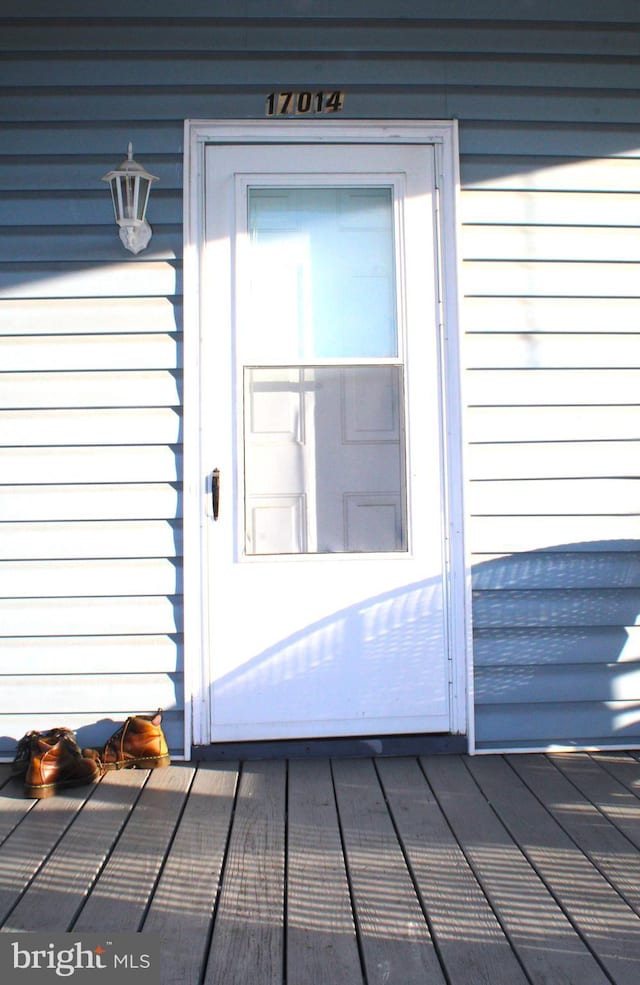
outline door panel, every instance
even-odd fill
[[[401,367],[376,366],[318,367],[293,368],[245,368],[244,424],[245,550],[246,554],[329,553],[359,551],[406,550],[403,401]]]
[[[206,249],[203,266],[201,375],[203,381],[202,458],[221,473],[220,515],[207,517],[203,528],[212,740],[274,738],[449,730],[449,681],[443,565],[443,525],[435,241],[434,156],[430,145],[209,145],[206,156]]]

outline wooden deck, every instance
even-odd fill
[[[153,772],[127,771],[107,774],[98,785],[38,802],[27,800],[6,766],[0,767],[0,921],[3,931],[137,931],[161,935],[163,985],[585,985],[636,985],[640,979],[640,763],[636,755],[612,752],[598,755],[577,754],[244,762],[240,764],[180,763]]]

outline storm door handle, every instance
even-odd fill
[[[219,468],[215,468],[212,473],[212,483],[211,487],[212,495],[212,509],[214,521],[218,520],[219,510],[220,486],[220,472]]]

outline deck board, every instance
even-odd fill
[[[509,763],[579,850],[583,852],[635,912],[640,915],[640,856],[634,844],[613,824],[604,815],[588,796],[570,782],[571,769],[566,770],[568,775],[558,769],[553,761],[534,756],[509,757]],[[582,789],[595,794],[597,784],[582,782]],[[640,833],[636,818],[636,839]]]
[[[201,978],[231,823],[239,764],[231,763],[212,768],[208,763],[198,769],[168,857],[149,908],[142,931],[159,935],[163,956],[163,985],[197,985]]]
[[[29,931],[46,930],[64,932],[69,930],[123,826],[128,820],[146,774],[140,775],[138,771],[124,771],[107,775],[86,800],[52,852],[35,876],[26,894],[22,897],[5,924],[10,931]]]
[[[616,753],[611,753],[604,756],[592,757],[585,754],[565,755],[555,754],[552,760],[581,792],[592,802],[611,824],[616,826],[640,850],[640,826],[637,813],[638,799],[633,791],[640,795],[640,764],[633,758]]]
[[[527,979],[459,844],[415,760],[380,760],[377,767],[397,831],[413,874],[451,985],[527,985]]]
[[[12,911],[59,841],[71,824],[87,798],[88,792],[93,793],[95,788],[82,787],[62,795],[41,800],[27,813],[2,844],[0,856],[0,924],[4,924],[9,918]],[[10,797],[19,796],[19,788],[13,780],[10,785],[11,791],[6,794]]]
[[[640,798],[640,773],[638,753],[630,754],[612,752],[594,754],[592,758],[632,793]]]
[[[315,985],[322,981],[362,985],[363,979],[330,768],[328,761],[294,762],[289,767],[288,813],[287,913],[287,981],[299,985]]]
[[[505,760],[481,757],[468,761],[471,772],[486,796],[497,808],[512,837],[548,887],[591,951],[611,977],[620,985],[637,985],[640,962],[640,927],[637,916],[609,883],[589,861],[575,842],[566,834],[536,797],[520,782]]]
[[[445,762],[438,757],[429,757],[422,760],[429,782],[493,907],[533,985],[572,983],[583,985],[610,985],[610,981],[575,930],[538,874],[528,861],[503,824],[499,815],[476,784],[461,757]]]
[[[193,774],[193,769],[179,766],[173,769],[152,771],[142,791],[135,810],[93,888],[73,927],[74,931],[92,931],[97,929],[122,932],[138,930],[143,919],[180,813],[184,805],[187,790]]]
[[[174,764],[166,770],[110,772],[98,784],[40,801],[26,799],[7,765],[0,766],[0,931],[139,931],[160,936],[162,985],[470,985],[635,985],[640,976],[640,762],[634,753],[595,753],[339,759]]]
[[[266,985],[280,985],[283,979],[284,955],[284,930],[285,812],[286,766],[284,762],[246,763],[241,774],[235,813],[205,979],[205,985],[241,985],[253,981]]]
[[[337,799],[341,819],[347,864],[355,905],[357,921],[368,983],[379,981],[389,985],[422,985],[426,982],[445,984],[445,978],[411,878],[393,828],[373,765],[369,760],[334,761],[333,767]]]
[[[19,783],[11,777],[10,766],[1,766],[0,781],[0,845],[11,833],[35,805],[35,801],[23,797]]]

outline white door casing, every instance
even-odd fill
[[[193,742],[273,738],[465,731],[465,577],[460,531],[458,450],[444,443],[445,423],[452,420],[451,398],[443,384],[452,359],[443,324],[447,287],[456,272],[444,270],[442,213],[443,132],[454,151],[451,127],[318,123],[279,125],[267,121],[256,124],[187,124],[191,193],[187,210],[185,345],[185,634],[193,688]],[[392,205],[394,342],[367,343],[388,304],[389,289],[379,271],[382,239],[353,227],[371,226],[372,205],[342,217],[346,200],[383,198],[388,191]],[[348,240],[355,244],[355,291],[338,283],[336,297],[354,296],[366,310],[343,353],[343,329],[328,344],[317,338],[343,315],[335,305],[324,318],[321,299],[350,264]],[[329,236],[293,216],[319,209],[326,224],[326,202],[338,201]],[[211,476],[220,469],[219,517],[213,518]],[[315,318],[317,341],[292,345],[293,335],[308,335]],[[358,321],[354,304],[347,300],[349,326]],[[327,270],[316,244],[326,238]],[[366,237],[374,236],[368,259]]]

